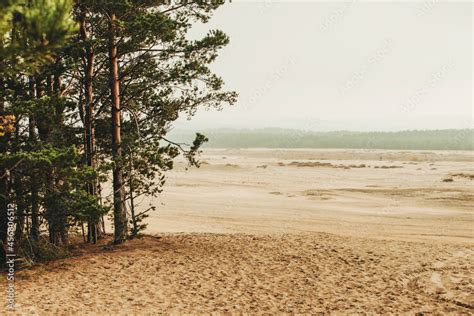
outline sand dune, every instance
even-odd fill
[[[17,273],[17,312],[25,314],[53,315],[76,313],[127,315],[133,314],[234,313],[334,313],[341,314],[364,313],[374,314],[401,313],[474,314],[474,204],[474,190],[471,176],[473,155],[465,152],[417,152],[329,150],[209,150],[204,153],[202,168],[186,170],[183,161],[170,175],[166,189],[159,199],[142,201],[144,206],[148,203],[160,205],[150,218],[148,232],[161,238],[146,237],[143,241],[133,241],[119,247],[107,246],[107,239],[94,246],[84,246],[74,249],[76,256]],[[451,183],[442,180],[449,176],[454,179]],[[383,166],[402,166],[398,168],[383,168]]]
[[[474,236],[473,228],[474,188],[472,179],[452,174],[474,174],[474,155],[468,152],[429,151],[326,150],[222,149],[207,149],[202,158],[207,163],[198,169],[185,170],[185,163],[180,163],[170,175],[166,189],[159,201],[165,204],[150,219],[150,232],[201,232],[258,234],[263,233],[324,232],[340,235],[412,241],[445,242],[471,244]],[[443,182],[444,177],[454,177],[453,182]],[[158,201],[144,200],[144,205]]]
[[[450,312],[467,313],[474,308],[472,269],[474,249],[460,247],[393,241],[381,243],[367,239],[338,237],[333,235],[312,233],[269,236],[206,234],[166,234],[162,239],[146,238],[144,243],[135,241],[102,253],[90,251],[78,259],[67,259],[23,273],[18,284],[18,311],[38,314],[89,313],[129,314],[238,312],[257,313],[312,313],[321,312],[366,313],[410,313],[427,312],[446,313]]]

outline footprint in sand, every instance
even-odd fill
[[[474,295],[465,293],[472,293],[472,289],[474,286],[474,282],[469,276],[472,266],[471,262],[469,257],[474,253],[471,249],[456,251],[441,261],[433,262],[431,274],[426,275],[425,282],[423,282],[423,278],[420,279],[421,282],[420,287],[428,295],[435,295],[441,299],[469,309],[474,309]]]
[[[433,272],[430,279],[432,283],[436,286],[436,293],[439,294],[446,293],[446,290],[444,286],[442,281],[441,276],[438,272]]]

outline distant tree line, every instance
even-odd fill
[[[7,209],[15,209],[15,238],[18,251],[27,251],[31,259],[40,258],[45,244],[59,246],[68,244],[71,232],[81,232],[86,242],[94,242],[104,234],[104,216],[110,213],[113,219],[115,244],[137,235],[144,225],[142,221],[153,206],[139,207],[135,201],[143,195],[154,196],[160,193],[165,180],[165,172],[173,167],[173,159],[182,153],[188,158],[190,164],[197,165],[196,154],[207,138],[200,134],[193,135],[194,141],[188,148],[166,137],[172,122],[182,115],[191,117],[198,107],[219,107],[236,102],[236,92],[223,91],[223,80],[209,70],[209,65],[230,39],[221,31],[213,30],[199,40],[189,40],[187,35],[194,22],[207,22],[220,3],[213,1],[195,1],[179,2],[152,0],[28,0],[9,0],[0,2],[0,241],[5,245],[7,230]],[[0,258],[4,263],[5,255],[4,247],[0,247]],[[102,193],[110,185],[111,199]]]
[[[393,132],[352,132],[346,131],[324,132],[314,132],[288,129],[267,128],[263,129],[219,129],[201,131],[209,137],[209,142],[204,146],[218,148],[340,148],[363,149],[390,149],[413,150],[474,150],[474,129],[417,130]],[[173,131],[172,136],[181,142],[190,137],[190,133],[181,131]]]

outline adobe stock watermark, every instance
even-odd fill
[[[420,103],[421,103],[443,83],[451,70],[454,66],[454,61],[450,59],[447,63],[443,64],[432,72],[429,76],[427,80],[402,103],[400,107],[402,112],[410,112],[415,110]]]
[[[452,146],[456,147],[457,146],[464,143],[472,142],[473,140],[472,141],[470,130],[474,128],[474,124],[472,120],[468,119],[466,119],[459,125],[467,127],[457,131],[449,140],[449,145],[447,149]]]
[[[267,78],[264,84],[255,89],[247,99],[243,105],[242,109],[249,110],[255,107],[275,86],[294,66],[296,63],[296,58],[293,56],[287,56],[275,69]]]
[[[15,310],[15,283],[14,285],[15,277],[15,260],[16,256],[15,251],[15,215],[14,208],[12,204],[8,204],[7,215],[7,233],[6,256],[7,278],[6,298],[7,308],[9,310]]]
[[[261,13],[266,14],[273,10],[273,8],[279,3],[274,0],[264,0],[263,2],[259,2],[261,5]]]
[[[335,26],[342,22],[352,9],[354,4],[359,0],[354,0],[342,3],[328,14],[322,21],[319,26],[317,30],[319,33],[324,34],[328,32]]]
[[[304,144],[301,142],[313,132],[314,133],[321,126],[323,121],[318,118],[309,118],[302,122],[299,128],[291,131],[288,135],[288,137],[282,145],[285,148],[295,148],[304,147]]]
[[[424,1],[418,5],[416,12],[417,17],[421,17],[421,16],[429,14],[435,7],[440,1],[441,0],[427,0],[429,1]]]
[[[339,86],[338,91],[340,95],[344,96],[350,93],[354,89],[361,85],[367,78],[373,70],[373,68],[377,66],[382,63],[385,58],[393,51],[394,44],[392,38],[385,38],[378,46],[378,47],[369,54],[365,59],[362,65],[349,74],[345,81]]]

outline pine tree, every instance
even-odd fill
[[[182,153],[191,165],[198,166],[197,156],[200,146],[208,139],[199,133],[190,146],[174,142],[166,136],[173,122],[182,115],[191,117],[199,107],[218,107],[236,102],[237,93],[223,91],[223,80],[210,71],[209,66],[229,40],[223,32],[215,29],[200,40],[192,41],[185,37],[195,21],[206,22],[220,5],[203,1],[175,4],[152,0],[108,1],[80,0],[73,4],[66,0],[33,0],[27,5],[14,1],[3,4],[0,16],[0,166],[0,236],[4,241],[6,234],[6,210],[9,203],[16,208],[16,236],[34,247],[20,248],[32,259],[51,258],[43,252],[50,244],[63,245],[68,243],[70,233],[84,228],[87,222],[87,241],[95,243],[101,232],[101,219],[113,206],[114,242],[121,243],[138,235],[146,226],[145,219],[155,205],[142,206],[136,202],[138,197],[147,196],[154,197],[161,193],[166,180],[166,172],[173,168],[173,160]],[[109,183],[107,178],[112,173],[113,202],[101,197],[101,188]]]

